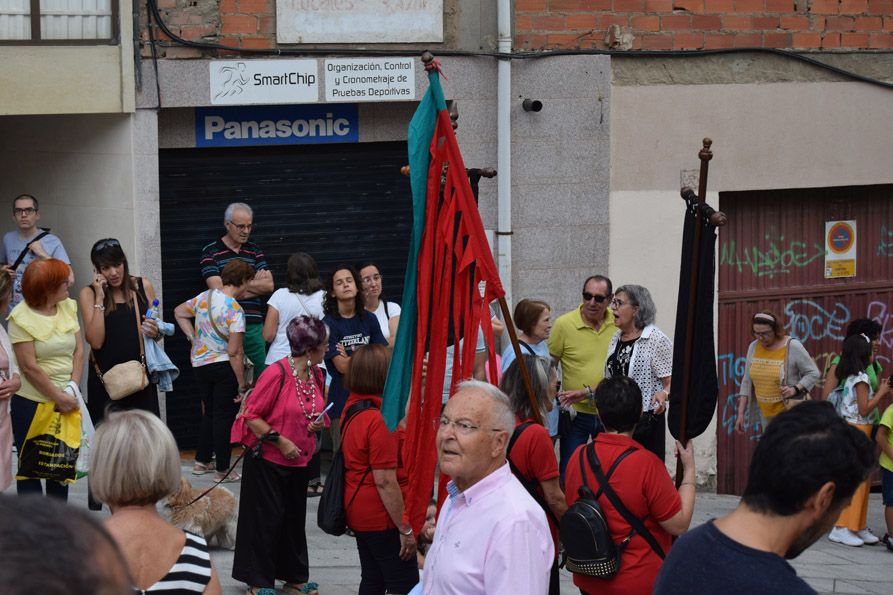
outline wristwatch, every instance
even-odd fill
[[[412,536],[413,534],[413,529],[410,527],[407,532],[400,531],[398,527],[398,531],[401,535],[406,536]]]
[[[271,430],[265,434],[260,437],[261,441],[271,442],[276,443],[279,441],[280,436],[279,432]]]

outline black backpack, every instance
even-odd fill
[[[564,546],[565,556],[564,564],[573,573],[609,580],[619,572],[623,551],[637,532],[649,543],[659,557],[664,558],[664,552],[642,521],[633,515],[625,506],[607,481],[622,460],[638,449],[632,446],[622,453],[614,462],[605,475],[594,452],[594,443],[582,448],[579,460],[583,485],[579,489],[579,499],[568,508],[560,523],[560,537]],[[604,512],[597,499],[603,491],[613,506],[633,528],[620,544],[613,543]],[[584,452],[600,485],[598,492],[594,495],[587,483],[583,456]]]
[[[317,524],[325,533],[336,536],[345,535],[347,528],[347,520],[346,509],[344,505],[344,465],[342,449],[339,449],[333,456],[331,466],[320,499],[317,514]],[[342,433],[343,437],[350,422],[356,414],[366,409],[376,408],[371,401],[365,400],[355,404],[348,409],[344,418]],[[363,482],[370,471],[371,466],[364,474],[348,505],[352,504]]]

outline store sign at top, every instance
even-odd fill
[[[209,63],[210,95],[211,105],[290,104],[317,103],[319,99],[319,81],[317,60],[312,59],[302,60],[259,60],[213,61]]]
[[[311,44],[443,42],[443,0],[276,0],[277,41],[281,43]]]

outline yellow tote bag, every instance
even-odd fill
[[[80,410],[64,414],[55,411],[53,402],[39,403],[20,452],[16,479],[47,479],[65,483],[74,483],[76,479],[76,464],[81,441],[81,414]]]

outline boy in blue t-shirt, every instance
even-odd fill
[[[888,550],[893,551],[893,405],[889,405],[881,417],[877,435],[877,441],[882,450],[879,461],[882,477],[882,498],[885,509],[886,533],[882,539]],[[886,382],[893,383],[893,377]]]

